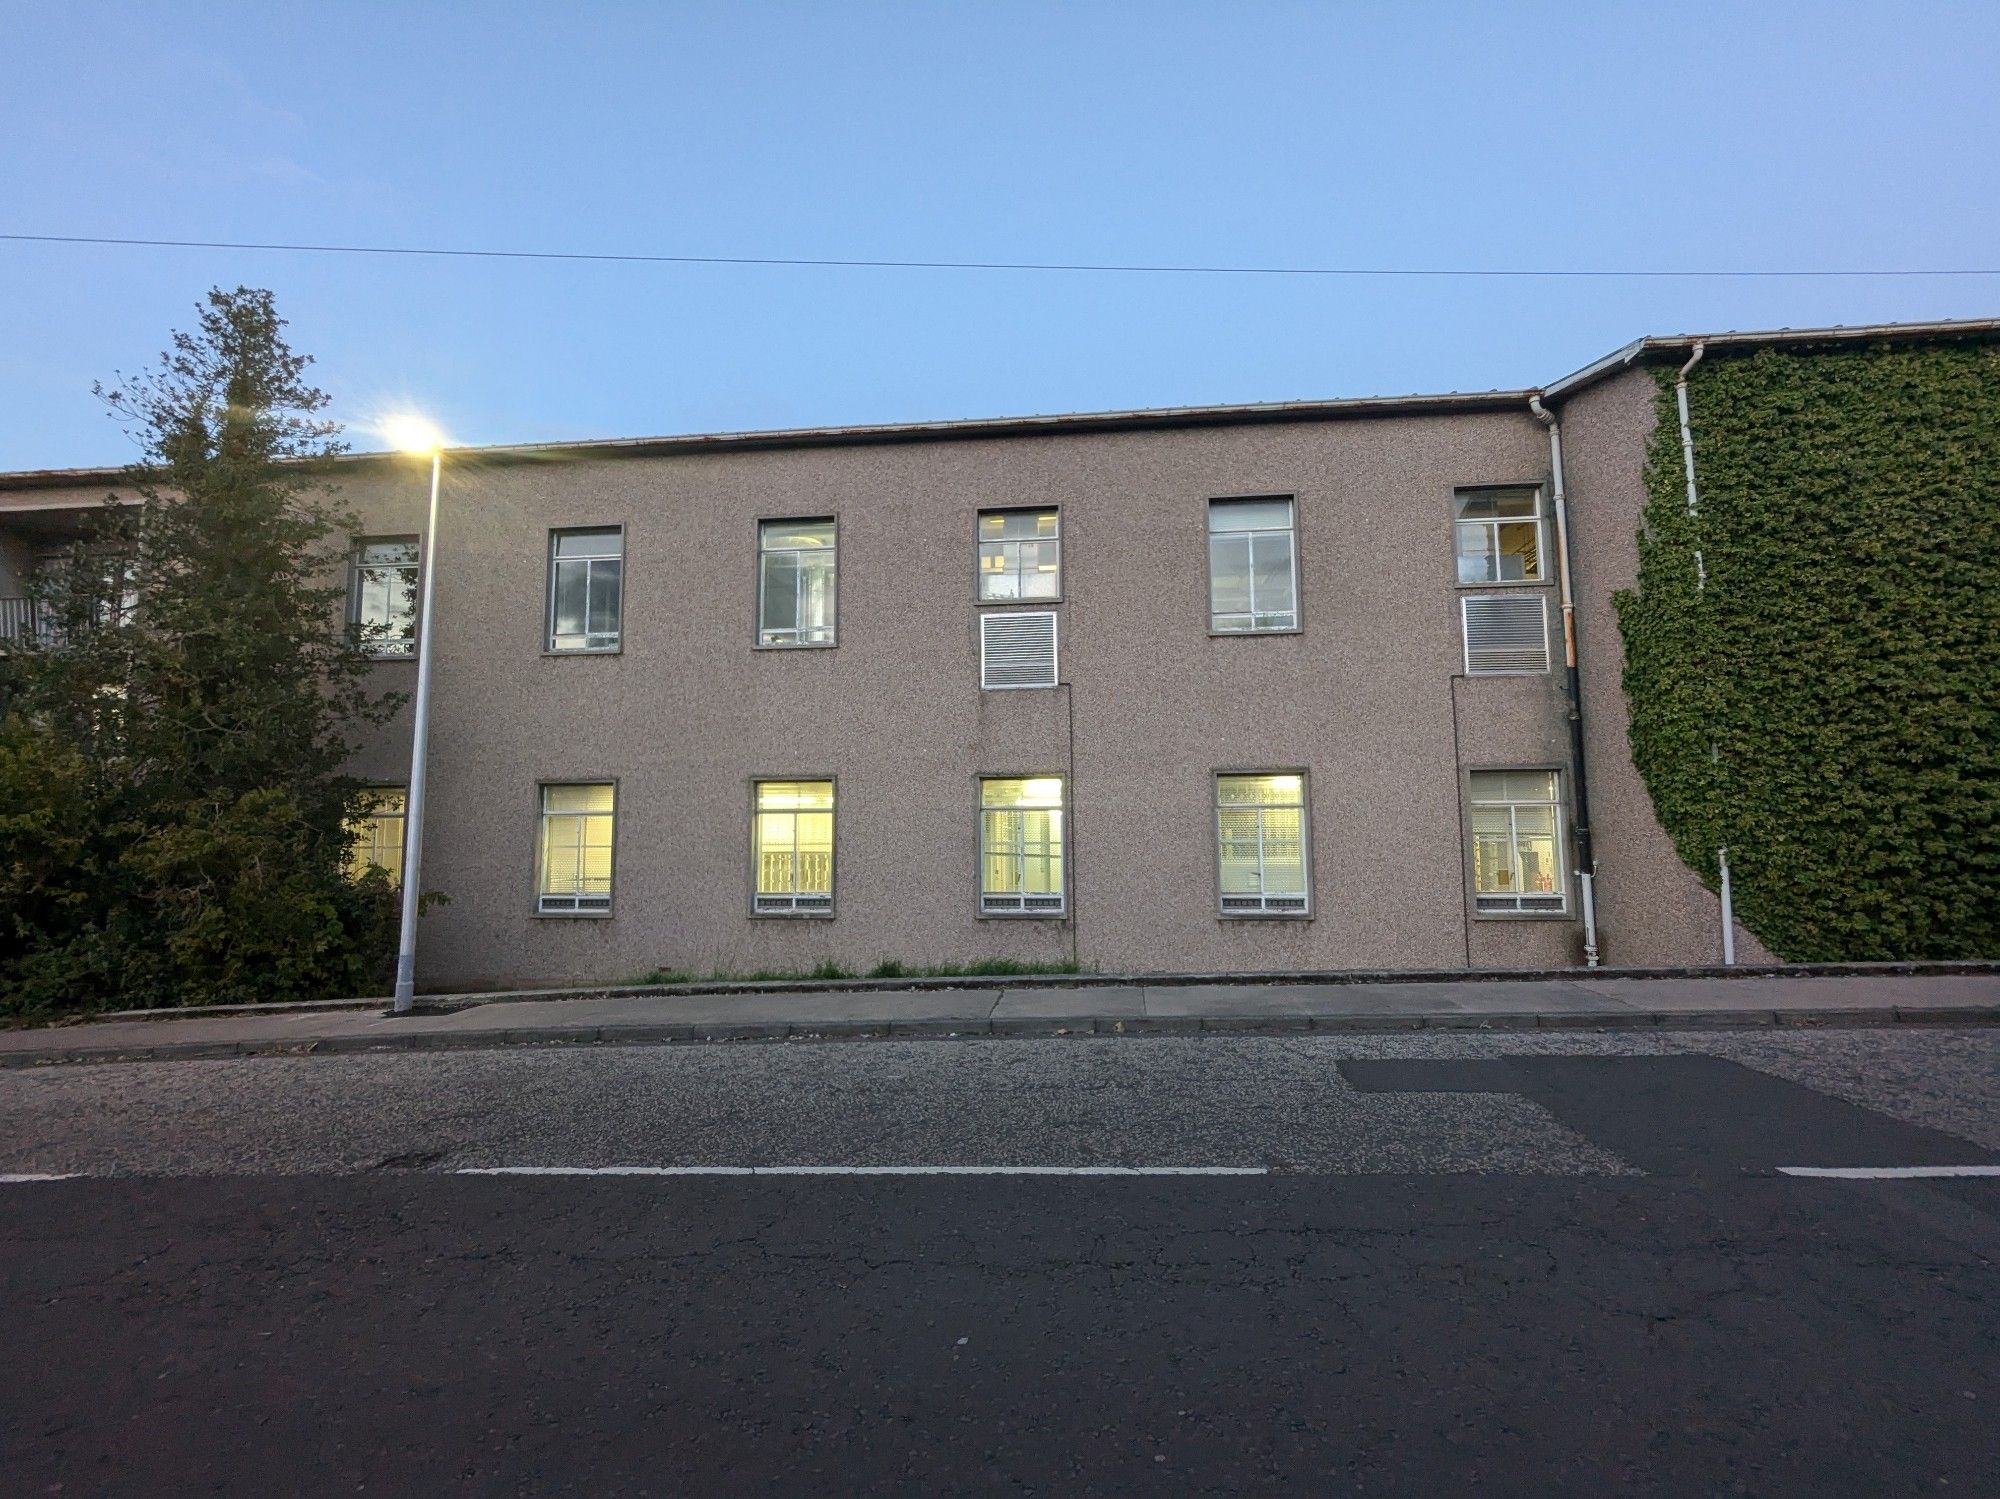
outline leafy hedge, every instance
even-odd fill
[[[1701,514],[1688,517],[1671,368],[1660,372],[1659,416],[1648,454],[1638,589],[1618,596],[1634,759],[1678,854],[1714,888],[1717,844],[1728,845],[1739,919],[1778,955],[1792,961],[2000,956],[2000,347],[1959,345],[1709,356],[1688,379]],[[1698,589],[1694,553],[1701,549],[1707,587]]]

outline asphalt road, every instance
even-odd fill
[[[0,1184],[0,1487],[9,1493],[771,1494],[1992,1494],[2000,1467],[2000,1178],[1799,1179],[1780,1167],[1941,1168],[2000,1163],[2000,1029],[1656,1035],[1248,1038],[786,1044],[140,1064],[0,1074],[0,1175],[83,1174]],[[458,1175],[471,1167],[1234,1166],[1259,1175]]]

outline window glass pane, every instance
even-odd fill
[[[364,543],[360,549],[359,560],[362,565],[399,566],[417,566],[419,559],[419,547],[415,539]]]
[[[786,548],[832,548],[835,543],[835,527],[832,521],[767,521],[761,525],[761,545],[766,550]]]
[[[1520,875],[1520,887],[1523,892],[1533,894],[1559,894],[1555,838],[1552,832],[1530,834],[1525,822],[1525,811],[1517,835],[1516,846]]]
[[[1494,528],[1498,533],[1500,581],[1532,581],[1541,578],[1539,550],[1540,529],[1537,523],[1510,522],[1499,524]]]
[[[1022,888],[1025,893],[1050,895],[1062,893],[1062,852],[1061,839],[1062,813],[1051,810],[1036,810],[1020,814],[1022,831]]]
[[[1495,774],[1492,781],[1500,798],[1520,802],[1553,802],[1556,798],[1556,773],[1544,771],[1508,771]]]
[[[1288,499],[1211,500],[1209,511],[1209,525],[1211,532],[1246,530],[1289,529],[1292,523],[1292,502]]]
[[[619,631],[622,576],[622,560],[588,562],[589,574],[588,629],[596,644],[607,643],[601,637],[616,637]]]
[[[1490,493],[1474,492],[1462,492],[1456,496],[1456,511],[1458,518],[1468,520],[1489,520],[1496,514],[1495,502]]]
[[[1017,893],[1019,886],[1019,860],[1021,813],[1016,811],[989,810],[982,814],[982,892],[989,894]]]
[[[1252,540],[1254,600],[1259,624],[1265,624],[1267,619],[1278,620],[1287,625],[1295,618],[1296,607],[1292,570],[1292,538],[1289,532],[1254,536]]]
[[[1471,814],[1475,883],[1475,892],[1481,894],[1515,893],[1518,889],[1513,863],[1511,837],[1511,822],[1507,808],[1474,807]]]
[[[989,807],[1060,807],[1064,782],[1059,777],[1035,777],[1031,778],[988,778],[981,781],[982,805]]]
[[[1217,777],[1218,802],[1226,804],[1299,805],[1303,798],[1303,779],[1297,774],[1271,774],[1267,775],[1232,775]]]
[[[577,825],[582,819],[566,815],[553,815],[545,818],[543,894],[564,894],[577,892],[582,865],[582,855]]]
[[[1013,546],[1004,542],[981,542],[979,549],[979,595],[982,599],[1003,600],[1019,597],[1018,554]]]
[[[797,628],[797,601],[798,553],[767,553],[761,560],[761,628],[768,634],[775,631],[790,631]]]
[[[614,786],[606,784],[551,785],[544,787],[544,807],[547,812],[592,812],[609,813],[613,810]]]
[[[1539,492],[1532,488],[1499,492],[1493,496],[1493,513],[1498,517],[1534,517],[1538,512]]]
[[[1492,528],[1484,523],[1457,525],[1457,570],[1459,583],[1482,583],[1496,581],[1497,568],[1493,554]]]
[[[1262,888],[1259,861],[1259,812],[1253,807],[1225,807],[1218,810],[1218,826],[1221,890],[1226,895],[1259,894]]]
[[[833,887],[833,813],[829,812],[800,812],[796,817],[796,833],[798,845],[797,888],[801,893],[831,894]]]
[[[1288,808],[1271,808],[1263,813],[1264,890],[1266,894],[1299,896],[1305,894],[1305,873],[1302,810]]]
[[[1477,771],[1471,773],[1469,777],[1471,796],[1474,801],[1495,801],[1504,799],[1505,781],[1503,772]]]
[[[581,646],[585,623],[586,589],[589,563],[577,560],[560,560],[554,563],[552,645],[557,648]]]
[[[803,809],[830,809],[834,806],[833,783],[825,781],[766,781],[757,783],[757,804],[761,809],[772,810]]]
[[[801,576],[798,626],[803,640],[818,642],[830,641],[833,637],[835,589],[835,560],[831,551],[802,553],[799,557]]]
[[[787,894],[795,891],[793,861],[795,841],[795,815],[789,812],[764,812],[755,817],[757,891],[761,894]]]
[[[622,555],[622,532],[617,528],[597,528],[559,531],[555,533],[554,556],[561,558],[592,558],[617,557]]]
[[[1018,544],[1022,597],[1036,599],[1057,597],[1060,591],[1060,542],[1052,540],[1022,542]]]
[[[1052,538],[1058,534],[1058,513],[1053,510],[1025,510],[1017,511],[983,512],[979,519],[979,533],[982,540]]]
[[[1213,628],[1247,628],[1250,605],[1250,545],[1248,537],[1213,537],[1210,544],[1211,608]]]

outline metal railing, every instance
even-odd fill
[[[54,634],[52,612],[45,603],[26,597],[0,597],[0,646],[7,642],[32,638],[47,640]]]

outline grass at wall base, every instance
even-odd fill
[[[2000,956],[2000,351],[1989,344],[1828,352],[1768,349],[1746,356],[1710,355],[1688,379],[1700,512],[1689,516],[1672,371],[1663,371],[1647,466],[1638,587],[1617,597],[1634,760],[1681,858],[1715,889],[1718,846],[1728,847],[1738,919],[1785,961],[1956,959]]]

